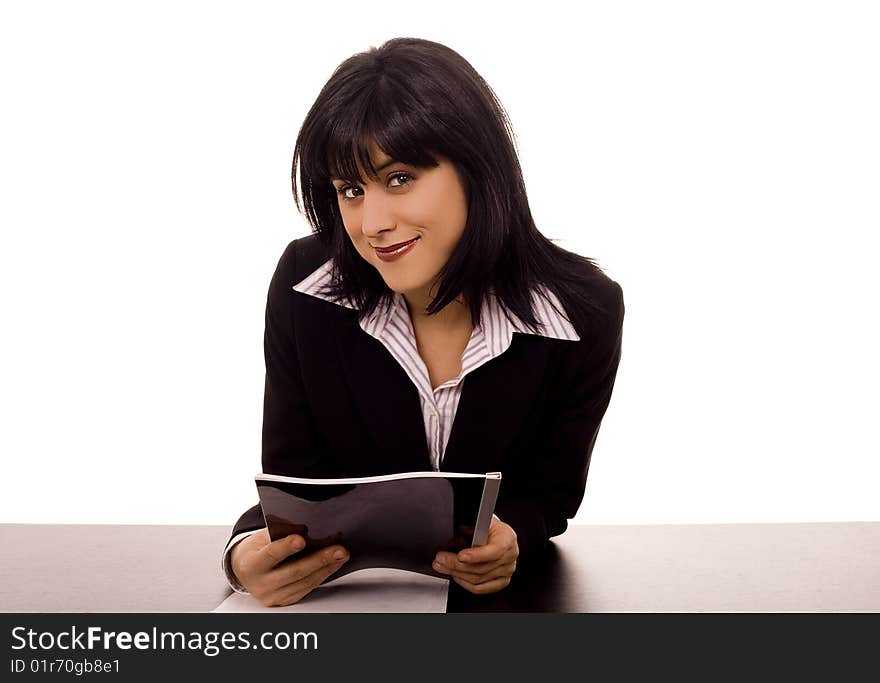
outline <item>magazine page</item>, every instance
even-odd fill
[[[274,613],[288,612],[305,613],[445,613],[447,606],[449,581],[403,570],[376,568],[363,570],[337,578],[318,587],[298,603],[280,607],[266,607],[256,598],[251,595],[233,593],[216,608],[213,612],[241,612]]]

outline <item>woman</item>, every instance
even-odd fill
[[[292,242],[281,257],[269,289],[265,333],[266,377],[262,458],[263,472],[304,477],[364,476],[425,469],[504,473],[487,545],[454,553],[438,552],[433,567],[472,593],[491,593],[507,587],[518,565],[563,531],[582,500],[592,447],[609,401],[620,357],[623,302],[620,288],[587,259],[561,249],[539,233],[532,218],[508,120],[492,90],[463,58],[442,44],[403,37],[349,58],[337,68],[307,115],[295,147],[292,176],[294,197],[316,234]],[[224,556],[224,568],[234,589],[254,594],[266,605],[288,605],[301,599],[347,561],[346,548],[337,545],[275,566],[303,548],[303,539],[295,535],[269,543],[259,504],[238,520]]]

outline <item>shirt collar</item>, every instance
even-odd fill
[[[491,291],[484,299],[481,311],[481,319],[488,338],[500,341],[506,339],[508,344],[513,332],[528,334],[563,340],[579,341],[579,336],[567,318],[563,307],[556,295],[544,286],[532,290],[533,309],[538,322],[542,324],[536,333],[530,330],[511,311],[506,314]],[[292,287],[295,291],[316,297],[347,308],[357,310],[356,304],[349,299],[338,299],[331,296],[328,291],[333,269],[332,257],[307,277]],[[379,306],[361,325],[364,330],[376,337],[380,337],[388,321],[396,310],[402,309],[406,313],[406,307],[403,295],[395,292],[389,307]]]

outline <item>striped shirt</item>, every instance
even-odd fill
[[[414,332],[404,296],[395,292],[389,307],[380,306],[367,318],[360,321],[361,329],[380,342],[400,365],[418,390],[426,437],[433,470],[438,471],[441,465],[461,396],[464,381],[467,375],[506,351],[511,344],[514,333],[533,334],[512,312],[506,316],[491,291],[485,298],[481,310],[481,323],[474,328],[461,358],[461,371],[458,376],[432,388],[427,367],[418,352]],[[579,337],[571,323],[548,303],[547,298],[560,312],[565,310],[556,296],[548,289],[543,287],[531,293],[537,320],[544,325],[539,336],[563,340],[578,341]],[[352,301],[334,299],[326,291],[331,279],[333,262],[331,258],[310,275],[293,287],[295,291],[316,297],[347,308],[357,309]]]

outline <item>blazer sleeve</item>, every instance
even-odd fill
[[[496,509],[497,516],[515,530],[523,561],[546,546],[550,537],[563,533],[567,527],[567,520],[574,517],[583,499],[590,460],[601,422],[609,403],[621,355],[624,308],[622,290],[616,282],[612,283],[610,314],[590,328],[592,333],[577,344],[576,355],[560,375],[559,385],[548,403],[532,448],[533,456],[525,459],[524,464],[503,481]]]
[[[269,286],[265,316],[264,351],[266,372],[265,377],[262,434],[262,471],[268,473],[289,476],[314,477],[328,476],[325,472],[327,447],[315,426],[301,377],[299,355],[294,325],[295,297],[303,296],[292,290],[300,279],[296,267],[296,241],[290,243],[279,261]],[[239,519],[232,532],[230,540],[241,533],[266,526],[258,503],[245,512]]]

